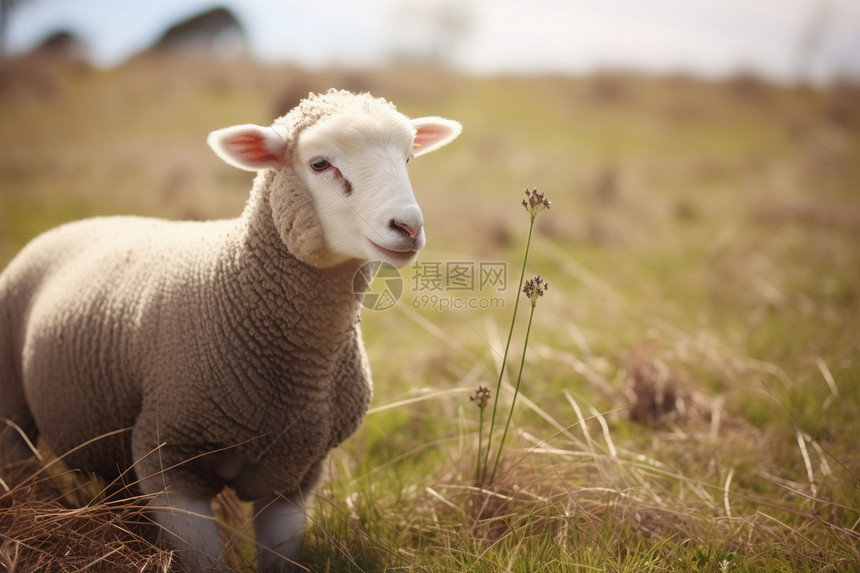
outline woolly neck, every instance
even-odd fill
[[[331,366],[346,337],[350,337],[359,317],[360,306],[353,292],[353,278],[363,261],[351,260],[329,267],[318,267],[303,261],[293,253],[283,239],[284,229],[278,229],[271,202],[272,186],[279,176],[271,171],[258,174],[251,196],[228,241],[225,257],[219,262],[214,294],[215,304],[225,309],[229,320],[223,333],[235,359],[238,353],[253,353],[260,364],[261,374],[270,373],[295,380],[302,377],[311,385],[325,375],[325,370]],[[311,362],[294,360],[297,352],[301,355],[310,352],[320,359]]]

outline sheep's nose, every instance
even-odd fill
[[[414,239],[419,233],[423,225],[419,223],[417,226],[411,227],[408,224],[392,219],[391,224],[392,228],[398,228],[402,230],[408,234],[411,239]]]

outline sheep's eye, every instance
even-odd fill
[[[410,157],[406,159],[406,163],[408,164],[410,162],[411,158],[412,157]]]
[[[317,158],[310,161],[309,164],[312,169],[317,172],[322,172],[329,168],[331,165],[326,159],[322,158]]]

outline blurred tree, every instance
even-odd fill
[[[0,54],[5,55],[6,53],[6,43],[9,15],[15,5],[19,3],[22,0],[0,0]]]
[[[0,57],[5,57],[7,50],[7,38],[10,15],[14,8],[32,1],[34,0],[0,0]]]
[[[86,43],[72,31],[64,29],[58,29],[48,35],[37,45],[29,52],[32,54],[57,60],[84,62],[88,60],[88,49]]]
[[[428,62],[438,65],[452,65],[460,45],[473,29],[473,14],[464,2],[441,0],[435,2],[416,4],[405,4],[393,15],[392,24],[394,31],[392,35],[395,39],[395,56],[401,59]]]
[[[6,31],[8,24],[8,16],[12,6],[13,0],[0,0],[0,50],[4,55],[6,52]]]
[[[242,24],[230,9],[223,7],[214,7],[179,21],[169,27],[152,45],[148,52],[194,55],[209,54],[213,53],[224,56],[236,55],[247,50],[248,43],[247,34]]]
[[[831,29],[832,25],[836,20],[832,4],[828,2],[814,2],[809,12],[808,16],[801,29],[796,50],[797,81],[801,84],[814,84],[814,75],[815,61]]]

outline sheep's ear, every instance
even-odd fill
[[[447,144],[454,140],[462,132],[462,127],[460,123],[455,121],[439,117],[425,117],[410,120],[412,125],[416,129],[416,134],[413,143],[414,156],[418,156],[434,150]]]
[[[279,170],[286,164],[285,154],[286,144],[284,140],[274,129],[251,124],[244,124],[221,129],[211,132],[207,138],[207,142],[214,152],[227,163],[238,168],[250,171],[257,171],[269,168]]]

